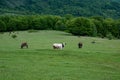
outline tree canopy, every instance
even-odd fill
[[[108,37],[106,36],[111,35],[117,38],[120,38],[120,19],[104,18],[99,16],[89,17],[90,18],[86,17],[76,17],[72,16],[69,18],[67,17],[71,15],[63,16],[47,15],[33,15],[25,16],[27,15],[15,16],[9,16],[3,15],[5,16],[0,16],[0,30],[1,32],[5,31],[9,31],[24,30],[28,30],[32,29],[39,30],[57,30],[66,31],[74,35],[85,36],[91,36]]]
[[[67,14],[71,14],[75,16],[82,16],[86,17],[95,16],[102,16],[107,18],[111,17],[109,18],[120,18],[120,0],[0,0],[0,14],[10,14],[14,15],[15,14],[25,14],[23,15],[28,14],[26,15],[31,14],[45,14],[56,15],[60,15],[62,16]]]

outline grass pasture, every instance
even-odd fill
[[[0,34],[0,80],[120,80],[120,40],[111,40],[98,38],[88,37],[78,37],[64,32],[56,31],[43,30],[43,31],[34,32],[30,32],[30,33],[26,31],[15,33],[11,33],[17,35],[17,38],[13,39],[9,34],[9,33]],[[67,44],[63,50],[53,50],[52,45],[52,44],[58,42],[66,42]],[[24,41],[28,42],[29,48],[27,49],[20,49],[20,43]],[[82,49],[78,49],[77,44],[80,40],[83,44],[83,48]],[[97,42],[94,44],[90,43],[95,40]]]

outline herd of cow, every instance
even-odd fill
[[[54,43],[53,45],[53,49],[63,49],[65,47],[66,43]],[[23,42],[24,43],[21,43],[20,47],[22,48],[20,49],[27,48],[28,48],[28,43],[27,42]],[[78,48],[82,48],[83,44],[84,43],[79,42],[78,44]],[[12,33],[16,33],[14,31],[10,31],[9,33],[9,37]],[[17,33],[18,35],[18,32]]]
[[[65,47],[66,43],[54,43],[53,45],[53,49],[63,49]],[[22,44],[21,42],[21,49],[25,48],[24,47],[28,48],[28,46],[27,42],[23,42]],[[78,44],[78,48],[82,48],[83,45],[80,41]]]

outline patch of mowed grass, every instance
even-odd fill
[[[13,39],[8,33],[2,34],[0,34],[0,80],[119,80],[120,78],[120,40],[111,40],[98,38],[88,37],[82,37],[72,36],[71,34],[63,32],[57,31],[41,31],[33,33],[29,33],[27,31],[23,32],[19,32],[19,34],[17,34],[17,38]],[[63,50],[54,50],[53,51],[52,44],[58,42],[66,42],[67,44]],[[25,41],[28,42],[29,48],[27,49],[20,49],[20,43]],[[79,41],[83,43],[83,48],[79,49],[78,50],[77,44]],[[97,42],[94,44],[90,43],[94,40]]]

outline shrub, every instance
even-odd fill
[[[10,37],[15,38],[18,36],[14,34]]]
[[[6,31],[6,24],[2,21],[0,19],[0,32],[2,32]]]
[[[109,32],[106,36],[109,40],[113,39],[115,37],[110,33]]]

